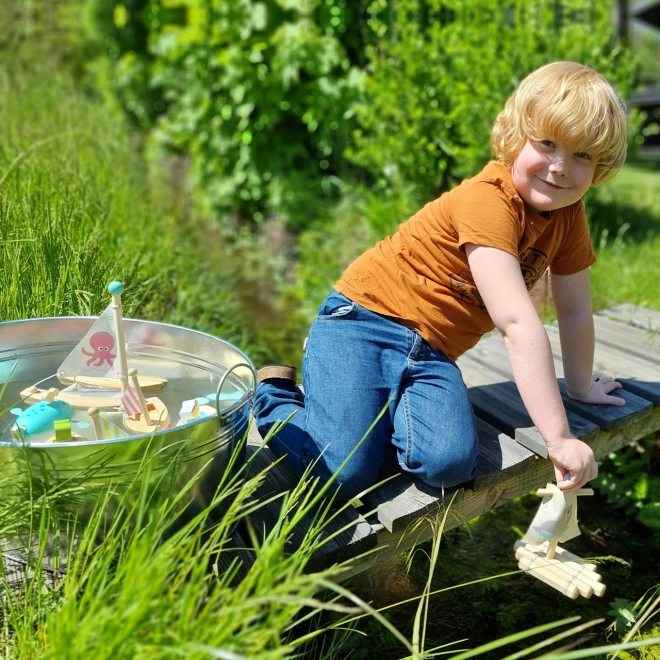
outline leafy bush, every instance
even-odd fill
[[[421,201],[427,201],[478,171],[491,156],[489,141],[492,124],[507,97],[529,72],[551,61],[572,60],[588,64],[607,76],[625,97],[630,93],[635,63],[630,54],[613,42],[613,27],[610,17],[614,3],[589,0],[514,0],[505,5],[495,0],[376,0],[371,7],[371,27],[379,37],[377,43],[367,48],[371,75],[366,79],[363,99],[356,109],[361,128],[354,133],[356,146],[349,152],[353,160],[379,177],[379,187],[386,187],[393,176],[415,185]]]
[[[220,0],[211,4],[205,0],[189,0],[175,8],[168,2],[91,0],[95,39],[108,45],[109,65],[103,67],[105,84],[140,125],[151,128],[154,147],[190,154],[191,171],[205,213],[233,212],[258,222],[267,214],[284,210],[294,227],[306,224],[314,204],[334,193],[353,167],[341,157],[354,122],[351,106],[359,91],[362,74],[361,18],[367,0],[349,3],[345,0]]]
[[[660,530],[660,477],[657,470],[659,457],[660,443],[653,433],[638,443],[610,455],[600,470],[599,476],[594,485],[607,497],[607,503],[618,509],[622,509],[626,515],[635,517],[640,523],[654,530]]]
[[[167,0],[90,0],[94,40],[107,48],[108,59],[101,68],[105,85],[140,125],[149,128],[156,148],[185,153],[191,157],[191,171],[204,212],[257,221],[282,211],[293,229],[303,229],[345,183],[365,182],[386,188],[391,181],[414,185],[422,202],[475,173],[490,156],[489,130],[507,95],[530,70],[555,59],[571,59],[585,62],[605,73],[627,96],[635,63],[614,41],[610,16],[612,2],[517,0],[504,7],[495,0],[305,0],[191,0],[175,5]]]

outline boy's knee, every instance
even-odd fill
[[[439,488],[450,488],[471,481],[476,475],[478,459],[478,450],[461,452],[442,457],[437,457],[441,460],[435,460],[429,457],[412,471],[423,481],[428,485]]]

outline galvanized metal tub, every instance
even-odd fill
[[[72,486],[83,485],[69,503],[71,511],[83,523],[97,503],[100,489],[110,485],[116,503],[127,488],[138,479],[148,479],[159,492],[177,492],[196,475],[201,474],[183,502],[193,512],[208,506],[228,468],[232,454],[247,431],[256,382],[255,370],[249,358],[230,343],[204,333],[162,323],[124,319],[128,359],[141,373],[168,378],[168,384],[163,392],[175,400],[196,397],[205,392],[215,396],[216,414],[193,420],[181,426],[146,435],[104,440],[33,444],[11,440],[9,428],[16,418],[6,414],[0,418],[0,476],[11,476],[11,485],[44,492],[58,485]],[[40,387],[62,387],[54,376],[63,360],[84,336],[96,319],[85,317],[60,317],[0,323],[0,385],[10,379],[1,403],[0,411],[20,403],[20,390],[51,375]],[[244,460],[244,453],[240,453],[232,468],[240,467]],[[231,391],[230,400],[223,403],[227,391]],[[107,513],[111,516],[114,504],[109,504]]]

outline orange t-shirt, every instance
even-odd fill
[[[512,254],[518,259],[526,286],[529,290],[549,266],[553,274],[567,275],[579,272],[596,262],[589,234],[583,201],[552,211],[547,219],[526,206],[515,189],[510,171],[502,162],[492,161],[478,174],[425,206],[398,229],[355,260],[334,287],[355,302],[374,312],[388,316],[408,327],[418,330],[431,346],[454,360],[477,343],[481,336],[495,327],[475,286],[464,249],[466,243],[496,247]]]

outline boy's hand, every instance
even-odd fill
[[[571,398],[590,404],[605,404],[621,406],[625,405],[625,400],[619,397],[609,395],[611,392],[622,387],[621,383],[607,377],[601,378],[597,373],[593,373],[590,391],[583,395],[576,394],[569,391],[568,394]]]
[[[598,475],[598,471],[593,452],[590,447],[580,440],[573,438],[568,438],[552,446],[548,446],[549,456],[554,465],[557,485],[561,490],[568,490],[579,488]]]

